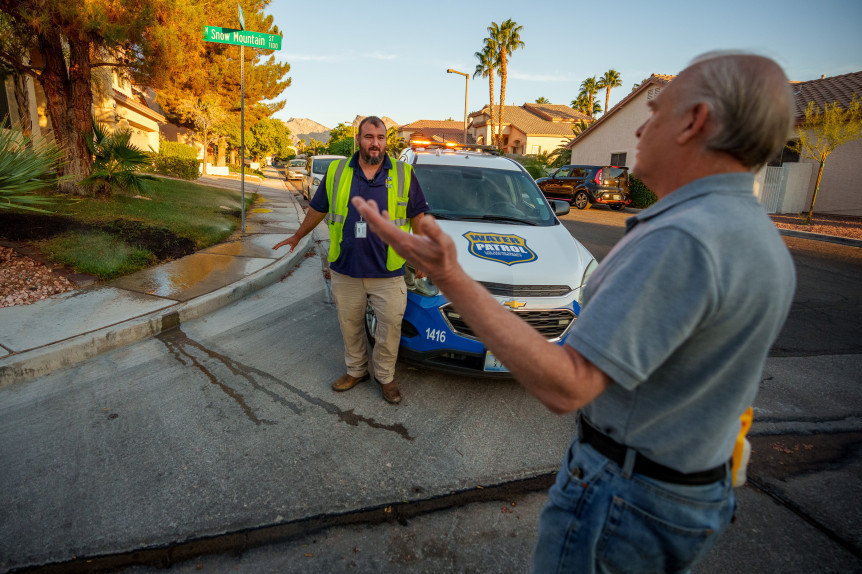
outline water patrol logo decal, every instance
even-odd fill
[[[510,266],[515,264],[533,261],[537,259],[536,253],[527,247],[526,240],[516,235],[508,235],[468,232],[463,235],[469,242],[469,252],[477,257],[502,263]]]

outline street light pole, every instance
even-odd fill
[[[447,69],[447,73],[453,73],[465,76],[465,99],[464,122],[464,126],[463,143],[467,145],[467,124],[468,102],[469,76],[467,73],[460,72],[450,68],[451,69]]]

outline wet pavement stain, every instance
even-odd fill
[[[182,364],[189,365],[182,357],[188,357],[192,364],[206,375],[210,381],[239,403],[248,417],[256,424],[276,424],[272,421],[257,419],[250,407],[246,404],[243,396],[221,382],[196,359],[192,355],[188,349],[195,349],[220,362],[234,374],[247,380],[255,390],[261,391],[278,403],[299,414],[303,411],[300,407],[262,385],[256,380],[255,376],[280,386],[310,404],[321,408],[329,414],[337,417],[339,421],[355,427],[361,423],[375,429],[394,432],[406,440],[413,441],[406,427],[402,423],[390,424],[379,423],[375,419],[356,414],[353,409],[345,411],[334,404],[311,395],[304,391],[285,382],[266,372],[244,364],[206,348],[200,343],[190,338],[179,328],[160,333],[157,337]]]
[[[218,380],[217,376],[212,372],[191,353],[190,348],[198,349],[211,358],[220,362],[237,374],[230,366],[230,359],[209,350],[191,339],[179,328],[160,333],[157,337],[167,348],[172,355],[182,364],[187,366],[192,365],[200,371],[209,379],[210,383],[215,385],[238,404],[249,419],[257,425],[265,424],[272,425],[276,422],[258,418],[251,407],[246,403],[244,396],[222,382]],[[256,382],[245,377],[253,386],[257,387]]]

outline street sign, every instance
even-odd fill
[[[270,50],[281,50],[282,37],[278,35],[269,34],[211,26],[204,26],[204,40],[206,41],[237,45]]]
[[[241,7],[238,3],[238,17],[241,30],[245,30],[244,15]]]

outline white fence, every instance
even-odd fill
[[[786,191],[789,172],[787,167],[781,167],[766,167],[763,183],[759,191],[758,198],[761,204],[764,206],[768,213],[779,213]]]

